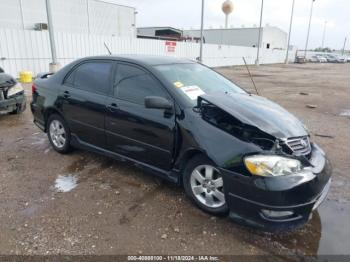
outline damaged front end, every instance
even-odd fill
[[[264,150],[272,150],[277,140],[276,138],[260,130],[256,127],[248,124],[243,123],[239,120],[219,107],[213,104],[201,97],[198,97],[198,107],[204,120],[222,130],[238,138],[238,139],[256,144]]]
[[[207,95],[198,97],[197,108],[200,112],[204,120],[218,128],[230,134],[240,140],[254,144],[267,153],[271,153],[281,155],[292,156],[300,159],[304,161],[310,158],[311,150],[311,145],[308,133],[302,123],[286,111],[277,105],[265,99],[261,102],[260,98],[242,106],[242,99],[252,99],[251,95],[238,95],[232,95],[238,100],[234,103],[228,95],[224,96],[211,96]],[[286,114],[283,116],[278,115],[274,117],[273,112],[282,112]],[[293,124],[289,129],[285,123]],[[279,120],[270,121],[271,119],[281,117]],[[265,111],[269,112],[268,116]],[[263,102],[264,106],[260,106]],[[297,125],[298,129],[294,129]],[[232,101],[227,101],[228,98]]]
[[[26,105],[26,101],[25,97],[24,90],[20,83],[17,82],[13,77],[9,75],[4,73],[0,73],[0,114],[15,113],[19,113],[25,110]]]
[[[309,134],[303,124],[284,109],[267,99],[247,94],[225,95],[204,95],[198,98],[196,109],[201,115],[203,120],[221,130],[231,135],[234,141],[241,141],[245,144],[251,144],[251,148],[244,146],[238,156],[230,156],[237,161],[235,166],[221,165],[220,170],[223,176],[225,195],[230,211],[230,216],[237,221],[268,230],[282,230],[306,223],[312,211],[316,209],[328,193],[332,168],[324,152],[316,145],[310,142]],[[230,146],[222,145],[224,149],[240,145],[234,143]]]

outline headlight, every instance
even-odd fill
[[[15,95],[24,91],[24,90],[21,84],[19,83],[17,83],[17,84],[9,89],[7,93],[7,97],[10,97]]]
[[[255,155],[253,156],[249,156],[244,159],[245,164],[250,173],[254,175],[268,177],[289,175],[295,173],[300,172],[302,167],[300,161],[294,159],[277,156],[269,155]]]

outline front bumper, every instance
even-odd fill
[[[317,146],[313,146],[312,155],[310,161],[313,166],[312,170],[313,174],[303,176],[299,175],[279,177],[246,177],[226,170],[222,170],[225,188],[225,195],[228,206],[230,210],[230,217],[239,222],[270,231],[288,230],[305,224],[311,216],[312,211],[316,209],[322,202],[325,198],[330,188],[332,168],[330,163],[324,154]],[[287,211],[289,215],[280,216],[271,214],[280,214]]]
[[[10,113],[14,111],[18,108],[19,108],[24,111],[26,103],[26,99],[24,94],[21,94],[10,99],[0,100],[0,114],[5,114]]]

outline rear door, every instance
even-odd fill
[[[91,60],[78,65],[66,78],[61,90],[62,107],[62,111],[66,120],[67,120],[72,133],[76,135],[80,140],[86,143],[92,144],[96,146],[105,148],[105,136],[104,132],[105,110],[105,105],[107,97],[107,94],[111,92],[112,84],[111,75],[114,63],[110,61],[98,60]]]
[[[108,148],[112,151],[165,170],[169,170],[171,166],[173,148],[174,144],[175,118],[173,113],[157,109],[145,109],[144,100],[146,96],[161,96],[173,102],[171,97],[159,81],[150,73],[137,65],[125,63],[118,63],[115,74],[113,94],[108,100],[107,104],[106,125],[106,135]]]

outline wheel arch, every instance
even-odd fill
[[[49,107],[45,109],[44,114],[44,124],[45,130],[43,131],[47,132],[47,122],[49,118],[52,114],[56,114],[63,118],[64,119],[63,115],[61,114],[59,110],[56,109],[58,108],[53,107]]]
[[[191,149],[186,150],[179,158],[177,166],[178,166],[179,172],[179,176],[180,174],[179,180],[182,184],[182,179],[183,173],[185,169],[188,162],[192,159],[197,156],[202,155],[210,159],[210,158],[203,150],[195,148],[191,148]]]

